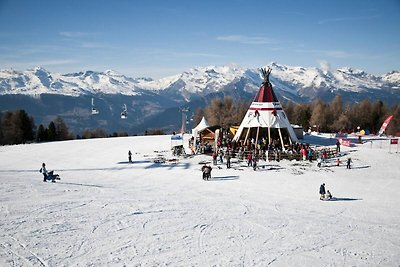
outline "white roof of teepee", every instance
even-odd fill
[[[287,128],[289,134],[292,141],[299,142],[290,123],[280,103],[275,94],[269,81],[269,75],[271,70],[266,70],[262,69],[264,78],[264,80],[259,89],[254,99],[241,123],[241,124],[233,140],[238,141],[245,127],[246,128]]]
[[[210,127],[210,126],[204,116],[203,116],[202,120],[200,122],[196,127],[192,129],[192,132],[200,132],[204,130],[209,127]]]

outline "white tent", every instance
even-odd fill
[[[192,129],[192,135],[194,139],[194,143],[193,146],[196,147],[196,141],[198,134],[199,133],[203,131],[209,127],[211,127],[210,126],[204,116],[200,122],[196,127]]]
[[[210,127],[210,126],[204,116],[203,116],[202,120],[200,122],[196,127],[192,129],[192,133],[193,133],[197,132],[196,133],[200,132],[209,127]],[[195,136],[194,134],[193,136]]]
[[[279,140],[283,150],[286,145],[290,144],[293,142],[299,142],[290,123],[283,109],[272,88],[272,86],[269,80],[269,76],[271,69],[266,70],[261,68],[264,80],[261,85],[259,90],[248,110],[240,126],[233,139],[235,141],[244,140],[245,144],[249,139],[253,139],[256,141],[261,138],[266,138],[270,144],[274,140]]]

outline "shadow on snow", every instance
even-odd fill
[[[230,175],[232,176],[215,176],[213,177],[209,180],[207,181],[216,181],[231,180],[235,180],[239,179],[239,176],[234,176]]]
[[[336,197],[332,197],[332,199],[328,200],[325,201],[354,201],[361,200],[363,199],[354,198],[350,198]]]

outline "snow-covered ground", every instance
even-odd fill
[[[177,162],[154,163],[153,159],[161,155],[171,160],[170,136],[151,136],[84,140],[0,147],[0,266],[255,266],[400,266],[400,208],[398,197],[400,186],[400,155],[393,144],[389,153],[388,140],[368,142],[348,148],[342,146],[343,161],[350,156],[353,161],[353,168],[349,170],[343,165],[336,167],[333,162],[319,169],[315,163],[290,161],[272,162],[261,162],[257,172],[234,160],[232,169],[214,167],[211,181],[202,181],[199,161],[211,159],[202,155],[181,159]],[[44,183],[39,172],[42,162],[62,176],[58,183]],[[323,181],[337,199],[333,201],[319,201],[318,188]],[[327,144],[335,142],[322,135],[307,136],[305,142]],[[127,163],[128,149],[133,151],[133,164]]]

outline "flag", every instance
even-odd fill
[[[383,134],[386,128],[393,116],[394,115],[390,115],[384,122],[381,127],[378,134],[380,136]]]

